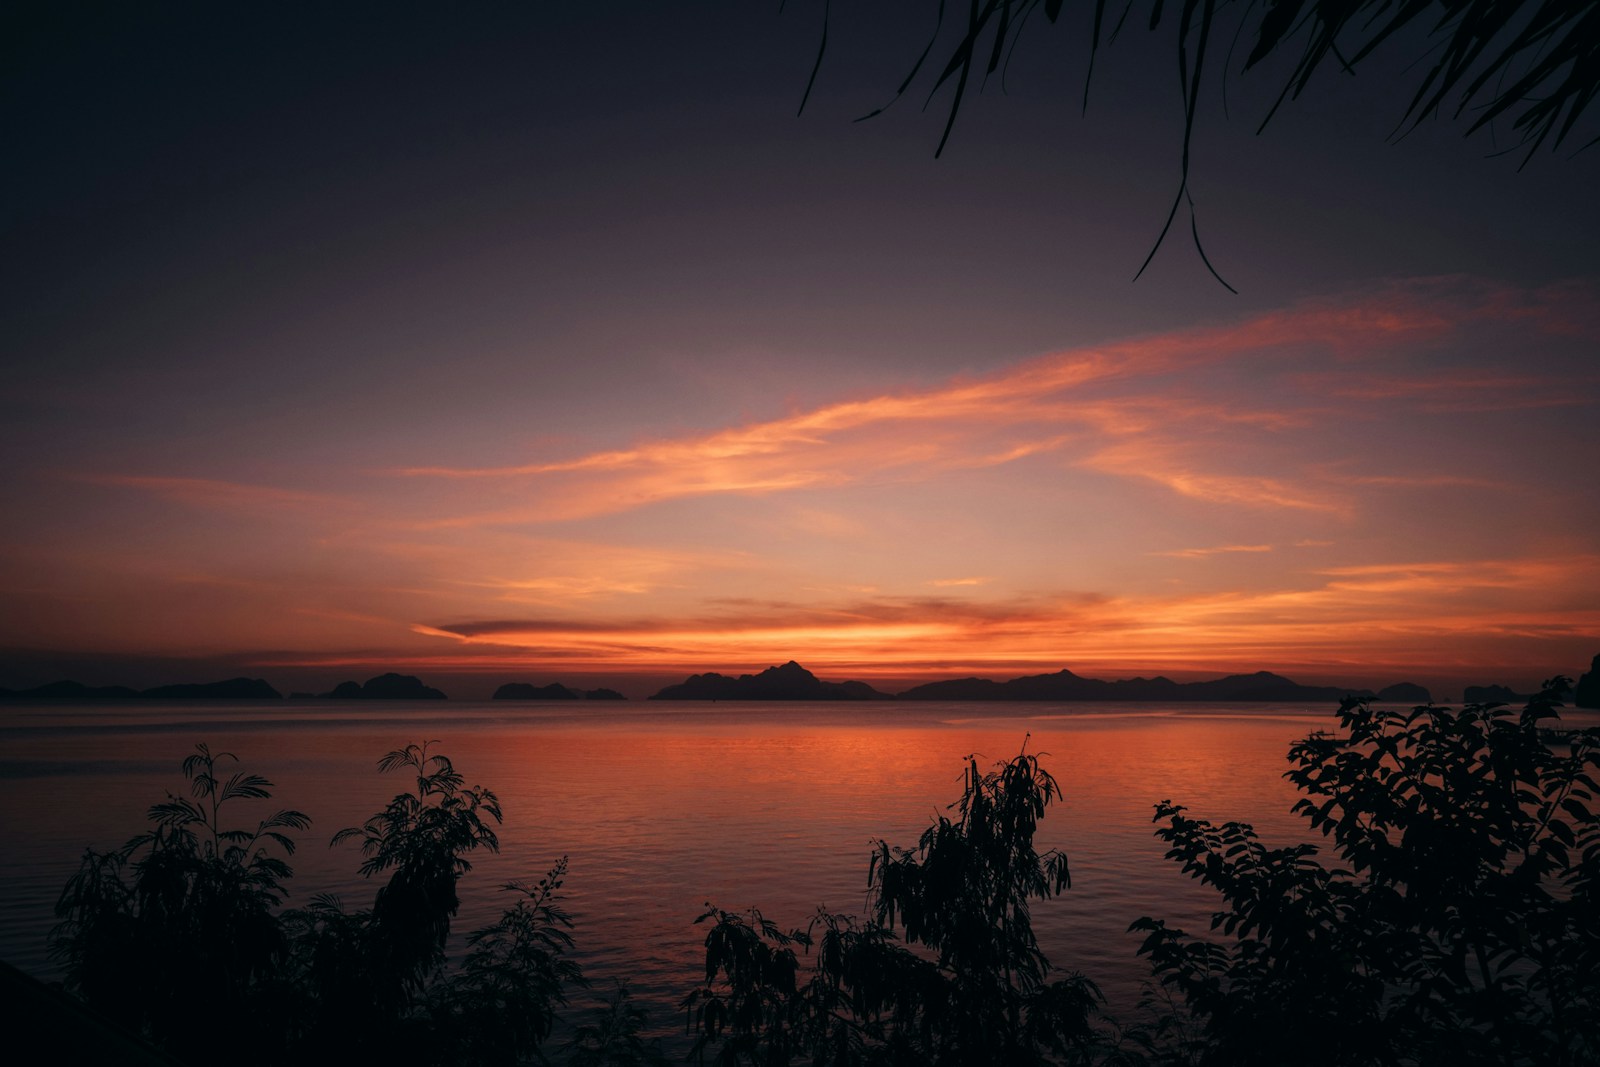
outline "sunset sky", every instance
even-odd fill
[[[1031,26],[1007,73],[965,104],[948,148],[935,160],[947,96],[919,111],[930,81],[869,122],[851,121],[889,101],[931,31],[934,4],[837,5],[815,91],[796,117],[822,29],[823,3],[718,3],[432,7],[161,5],[17,8],[0,34],[5,139],[4,376],[0,380],[0,685],[204,681],[243,673],[298,690],[396,668],[469,698],[508,680],[614,686],[635,697],[695,670],[752,671],[793,657],[823,677],[896,687],[951,674],[1205,677],[1265,667],[1306,682],[1530,685],[1600,654],[1600,150],[1495,157],[1511,138],[1434,120],[1391,142],[1412,87],[1403,48],[1349,77],[1327,72],[1256,135],[1281,82],[1271,69],[1215,82],[1200,112],[1192,188],[1207,255],[1239,295],[1213,281],[1181,228],[1135,282],[1177,186],[1182,114],[1171,33],[1132,32],[1100,56],[1085,115],[1081,26]]]

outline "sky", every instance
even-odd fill
[[[947,148],[935,158],[949,100],[925,77],[894,99],[932,27],[934,3],[835,5],[814,89],[797,115],[823,34],[823,3],[429,6],[13,5],[2,17],[4,375],[0,387],[0,684],[157,684],[245,675],[316,691],[393,668],[473,698],[506,681],[613,686],[636,698],[694,671],[749,672],[794,658],[823,677],[900,688],[929,678],[1047,673],[1194,678],[1269,668],[1309,684],[1531,685],[1600,654],[1600,271],[1600,151],[1505,155],[1515,137],[1441,117],[1394,137],[1415,81],[1407,41],[1348,76],[1326,71],[1258,133],[1287,68],[1213,70],[1198,112],[1190,182],[1195,226],[1225,289],[1194,252],[1187,213],[1136,281],[1178,187],[1183,115],[1172,33],[1130,31],[1099,55],[1085,111],[1083,24],[1030,25],[1001,79],[968,92]]]

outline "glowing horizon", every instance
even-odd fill
[[[1427,279],[1301,303],[1223,326],[1163,332],[1026,359],[987,374],[935,379],[689,431],[639,428],[631,445],[585,449],[576,439],[533,448],[523,461],[381,467],[338,455],[270,484],[187,468],[54,471],[49,492],[98,520],[54,537],[19,522],[4,577],[18,611],[0,636],[8,647],[154,656],[208,655],[271,667],[323,668],[376,662],[470,673],[664,675],[752,669],[793,658],[825,677],[915,679],[975,673],[1004,677],[1062,669],[1124,677],[1152,671],[1453,674],[1483,663],[1572,670],[1600,648],[1600,515],[1582,486],[1594,444],[1579,428],[1596,419],[1595,290],[1580,284],[1522,290],[1463,279]],[[1513,343],[1520,354],[1515,374],[1496,368]]]

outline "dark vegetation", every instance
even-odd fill
[[[1268,848],[1244,822],[1208,823],[1168,800],[1156,805],[1157,833],[1186,872],[1218,891],[1211,931],[1198,937],[1149,917],[1135,921],[1154,975],[1147,1009],[1136,1019],[1110,1020],[1090,979],[1052,966],[1034,939],[1031,909],[1071,887],[1067,855],[1034,846],[1038,825],[1062,791],[1028,747],[988,771],[969,758],[961,797],[908,849],[877,841],[869,863],[869,913],[863,917],[820,911],[801,929],[708,906],[705,975],[683,1000],[695,1062],[735,1065],[1064,1064],[1592,1064],[1600,1061],[1600,730],[1551,732],[1566,679],[1554,679],[1518,713],[1498,704],[1385,710],[1355,697],[1340,705],[1337,733],[1317,733],[1291,746],[1287,776],[1303,795],[1295,809],[1324,843]],[[584,984],[560,895],[567,859],[533,882],[506,885],[509,903],[497,921],[466,936],[464,959],[445,960],[460,881],[478,850],[497,850],[498,799],[424,744],[387,753],[378,769],[406,776],[409,787],[363,824],[337,832],[333,844],[359,843],[362,873],[379,883],[369,906],[352,911],[330,896],[284,911],[294,838],[311,820],[291,809],[239,821],[241,805],[270,806],[271,783],[201,745],[182,765],[190,789],[149,809],[150,829],[109,853],[90,851],[60,897],[53,941],[70,990],[100,1012],[185,1062],[504,1064],[558,1060],[582,1066],[662,1062],[623,985],[593,1019],[557,1024],[571,992]]]
[[[1573,703],[1580,707],[1600,708],[1600,653],[1592,659],[1590,670],[1582,675],[1573,690]]]
[[[926,22],[910,29],[907,44],[922,44],[890,103],[919,86],[929,104],[943,92],[947,116],[934,156],[943,153],[968,93],[1001,84],[1023,37],[1033,42],[1053,29],[1088,57],[1081,106],[1088,109],[1096,59],[1125,31],[1170,32],[1183,129],[1176,187],[1165,222],[1135,277],[1142,275],[1184,211],[1194,247],[1213,278],[1232,291],[1204,252],[1195,211],[1192,162],[1200,104],[1211,83],[1262,68],[1273,82],[1271,102],[1258,117],[1260,133],[1287,102],[1299,98],[1315,77],[1356,76],[1379,50],[1401,54],[1406,66],[1396,89],[1396,138],[1440,115],[1465,122],[1468,136],[1484,129],[1507,142],[1494,153],[1520,153],[1524,166],[1541,148],[1582,150],[1597,142],[1591,109],[1600,93],[1600,0],[1273,0],[1239,5],[1207,0],[1066,4],[1061,0],[971,0],[966,5],[924,4]],[[830,7],[825,1],[818,52],[799,108],[803,111],[827,54]],[[876,117],[887,105],[862,117]]]

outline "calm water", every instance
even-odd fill
[[[1179,709],[1134,705],[555,704],[451,703],[441,706],[293,702],[273,705],[7,706],[0,715],[0,956],[41,977],[56,974],[44,947],[53,903],[85,846],[111,848],[142,828],[145,808],[184,786],[178,766],[198,741],[228,752],[277,783],[272,805],[300,808],[315,820],[294,859],[293,905],[325,890],[365,907],[375,887],[356,876],[356,846],[326,847],[334,831],[360,822],[410,783],[376,773],[376,758],[409,742],[436,739],[469,781],[493,788],[505,809],[501,854],[481,857],[464,882],[458,932],[486,923],[499,911],[498,884],[541,875],[563,853],[571,858],[565,893],[582,965],[599,990],[625,977],[664,1035],[682,1033],[677,1005],[701,973],[703,928],[692,925],[708,901],[731,911],[755,906],[784,926],[803,926],[818,905],[863,915],[868,852],[876,837],[910,847],[935,813],[958,797],[964,756],[979,753],[981,766],[1016,754],[1025,736],[1067,793],[1041,827],[1040,845],[1065,849],[1072,859],[1073,889],[1035,909],[1041,945],[1058,968],[1081,970],[1101,984],[1115,1010],[1132,1006],[1146,973],[1126,926],[1140,915],[1160,916],[1194,931],[1205,929],[1215,900],[1164,860],[1150,821],[1153,803],[1170,796],[1204,818],[1251,820],[1269,844],[1300,840],[1301,825],[1287,813],[1295,794],[1281,778],[1290,741],[1333,723],[1328,708],[1192,705]],[[261,817],[240,804],[240,822]]]

